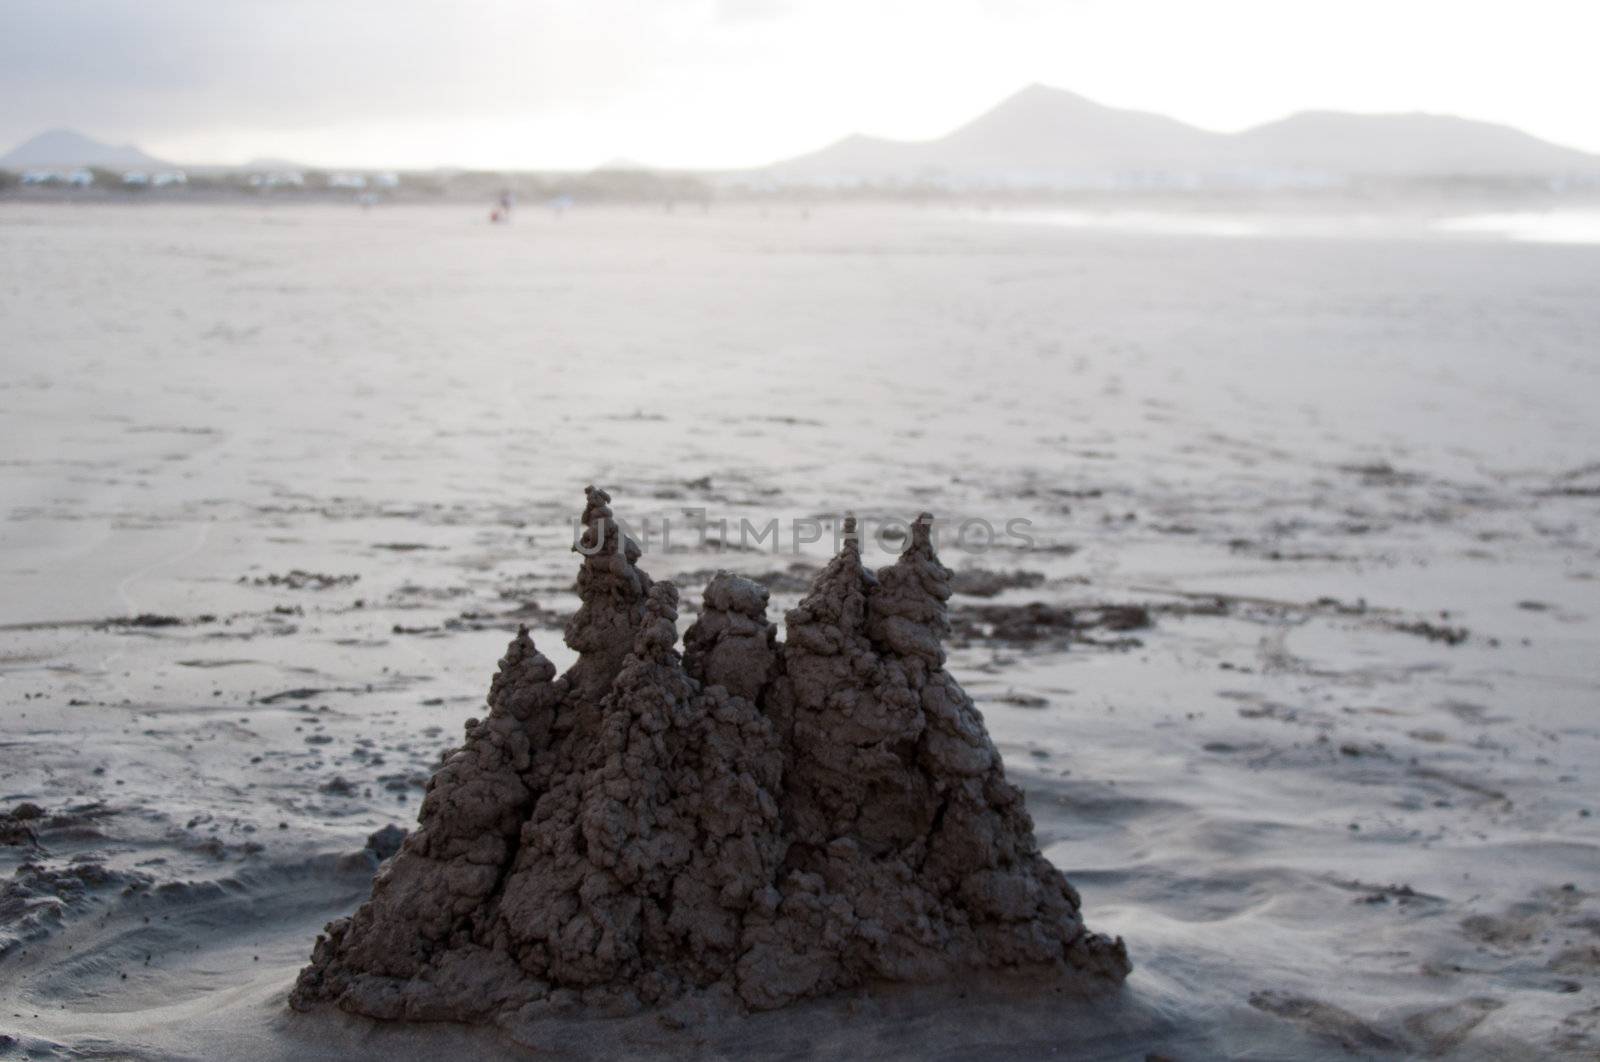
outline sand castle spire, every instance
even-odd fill
[[[932,668],[942,667],[945,657],[940,641],[949,631],[946,603],[951,594],[952,573],[940,563],[932,541],[933,515],[924,511],[911,525],[909,545],[894,564],[878,571],[879,588],[871,597],[869,613],[869,631],[872,637],[902,657],[919,659]]]
[[[799,644],[818,654],[831,655],[843,650],[847,639],[856,635],[865,623],[866,594],[877,580],[862,562],[855,517],[845,516],[840,550],[815,578],[811,587],[798,606],[786,615],[786,637],[789,645]]]
[[[525,626],[521,627],[502,658],[488,694],[488,717],[468,722],[465,743],[453,752],[430,780],[416,827],[374,880],[372,898],[351,917],[331,923],[317,941],[311,961],[296,985],[293,998],[346,998],[363,1000],[362,1012],[377,1017],[419,1017],[422,998],[403,999],[387,987],[429,974],[468,954],[456,945],[471,935],[517,851],[519,832],[546,774],[535,767],[538,750],[548,743],[558,705],[567,692],[566,680],[556,678],[554,665],[537,650]]]
[[[678,590],[672,582],[659,582],[651,585],[646,599],[643,616],[632,649],[633,657],[658,663],[667,663],[676,661]]]
[[[705,686],[723,686],[730,694],[758,702],[780,663],[775,626],[765,619],[769,593],[765,586],[727,571],[716,574],[704,590],[702,613],[685,635],[684,665],[690,675]]]
[[[565,642],[581,656],[569,678],[596,700],[614,678],[629,650],[644,615],[645,601],[653,581],[636,566],[641,554],[638,544],[623,532],[612,514],[609,493],[592,485],[587,487],[580,532],[573,548],[584,557],[576,582],[581,606],[565,628]]]

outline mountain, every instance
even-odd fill
[[[627,157],[618,156],[610,159],[594,167],[588,172],[595,173],[647,173],[652,172],[652,168],[646,164]]]
[[[910,172],[959,175],[1100,174],[1169,167],[1174,159],[1214,160],[1226,138],[1156,114],[1107,107],[1064,90],[1035,85],[1014,94],[989,111],[939,139],[925,142],[907,142],[860,136],[849,137],[810,156],[779,165],[784,168],[822,172],[842,170],[883,174]]]
[[[82,166],[94,166],[113,170],[152,169],[172,168],[171,164],[151,156],[132,145],[112,145],[97,141],[73,130],[57,129],[36,135],[0,157],[0,169],[17,170],[28,168],[68,168]]]
[[[299,172],[316,167],[309,167],[290,159],[274,157],[255,157],[237,166],[224,167],[225,169],[255,172]]]
[[[1552,144],[1512,128],[1447,116],[1421,114],[1385,115],[1308,112],[1237,134],[1213,133],[1158,114],[1109,107],[1064,90],[1033,84],[938,140],[908,141],[853,135],[808,155],[776,163],[766,171],[780,181],[925,180],[968,185],[1059,185],[1124,183],[1186,183],[1205,178],[1266,181],[1302,177],[1553,174],[1576,171],[1600,172],[1600,157]]]
[[[1354,174],[1422,176],[1443,174],[1469,176],[1549,174],[1600,169],[1600,158],[1548,142],[1511,127],[1445,115],[1421,113],[1391,114],[1358,114],[1313,110],[1248,130],[1234,137],[1241,159],[1286,169]]]
[[[1096,179],[1109,174],[1170,169],[1175,159],[1212,165],[1222,157],[1227,138],[1160,115],[1107,107],[1064,90],[1034,85],[1021,90],[982,115],[937,140],[912,142],[854,135],[812,154],[777,164],[773,169],[783,177],[947,177],[952,179],[1031,183],[1052,177]]]

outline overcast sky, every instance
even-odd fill
[[[1159,111],[1210,129],[1235,130],[1306,108],[1446,112],[1512,124],[1555,141],[1600,153],[1600,2],[1591,0],[627,0],[0,0],[0,150],[46,128],[69,127],[181,162],[237,162],[259,156],[289,157],[312,165],[586,167],[618,157],[677,167],[757,164],[813,149],[853,130],[906,138],[935,137],[1031,81],[1056,85],[1113,105]]]

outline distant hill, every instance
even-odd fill
[[[1600,157],[1551,143],[1511,127],[1445,115],[1421,113],[1393,114],[1358,114],[1314,110],[1245,131],[1234,138],[1241,160],[1282,168],[1350,174],[1491,176],[1549,174],[1600,169]]]
[[[293,160],[283,158],[265,157],[257,157],[237,166],[225,166],[220,169],[254,172],[299,172],[318,167],[309,167]]]
[[[1108,107],[1061,89],[1033,84],[940,139],[907,142],[854,134],[811,154],[773,164],[765,172],[781,180],[931,180],[958,184],[1023,185],[1124,183],[1165,179],[1175,183],[1206,176],[1266,180],[1293,175],[1312,177],[1490,175],[1514,176],[1600,171],[1600,157],[1546,142],[1509,127],[1441,115],[1367,115],[1311,111],[1236,134],[1213,133],[1158,114]]]
[[[615,157],[596,166],[589,172],[596,173],[646,173],[653,172],[653,168],[643,163],[627,157]]]
[[[147,154],[133,145],[110,145],[71,130],[59,129],[42,133],[24,142],[0,157],[0,169],[17,170],[33,168],[66,168],[92,166],[115,170],[171,169],[171,164]]]
[[[1172,167],[1175,162],[1213,164],[1220,159],[1226,138],[1160,115],[1106,107],[1066,91],[1037,85],[1021,90],[981,116],[937,140],[912,142],[854,135],[812,154],[777,164],[773,169],[785,175],[929,176],[1019,178],[1054,174],[1093,177],[1113,173]]]

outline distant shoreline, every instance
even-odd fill
[[[581,177],[568,179],[538,173],[455,178],[444,187],[410,184],[376,193],[314,187],[265,189],[192,183],[186,187],[154,188],[26,186],[0,181],[0,205],[205,206],[231,205],[261,207],[324,205],[344,209],[453,205],[476,207],[492,203],[504,189],[510,191],[520,209],[630,207],[693,211],[739,206],[898,205],[912,207],[952,207],[976,210],[1099,209],[1219,212],[1342,214],[1353,212],[1435,217],[1478,211],[1541,211],[1562,208],[1591,209],[1600,205],[1600,185],[1564,185],[1541,180],[1423,179],[1358,181],[1341,187],[1261,189],[1230,188],[1026,189],[988,190],[876,185],[849,188],[724,186],[687,178],[660,182],[638,181],[622,187]]]

